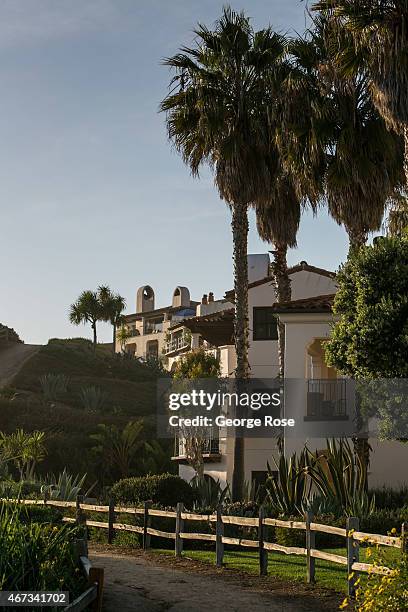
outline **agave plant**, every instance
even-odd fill
[[[305,469],[307,465],[308,457],[306,448],[299,454],[299,458],[295,452],[289,459],[281,455],[278,462],[274,459],[276,470],[273,471],[268,462],[267,466],[269,475],[266,483],[267,495],[267,500],[279,514],[291,515],[300,513],[305,500],[310,496],[311,482]],[[278,475],[278,479],[274,476],[277,469]]]
[[[230,490],[228,485],[223,489],[218,479],[217,481],[211,478],[202,478],[194,477],[190,483],[195,495],[196,501],[195,505],[199,508],[210,508],[214,509],[225,502],[230,496]]]
[[[63,374],[55,374],[50,373],[42,375],[39,379],[43,395],[47,401],[56,401],[62,394],[66,393],[68,386],[69,382],[69,378]]]
[[[102,410],[105,404],[107,397],[106,393],[99,388],[94,386],[90,386],[81,388],[80,393],[80,399],[82,407],[89,412],[98,412]]]
[[[302,505],[302,510],[304,514],[307,511],[312,512],[313,516],[329,515],[333,515],[338,518],[343,516],[343,509],[339,500],[333,497],[326,497],[316,492],[312,492],[309,498],[306,499]]]
[[[64,468],[63,472],[57,475],[53,474],[48,474],[41,488],[41,492],[48,495],[50,499],[65,501],[74,501],[79,494],[83,494],[85,498],[89,496],[96,484],[96,482],[91,485],[86,491],[83,491],[83,486],[87,475],[85,474],[81,476],[79,474],[75,476],[71,474]]]
[[[357,516],[361,518],[370,515],[375,509],[375,496],[370,498],[366,491],[367,477],[367,470],[360,457],[354,453],[352,448],[347,439],[333,440],[327,440],[327,447],[323,454],[317,451],[313,453],[306,448],[306,464],[303,471],[308,475],[322,497],[332,500],[339,504],[345,514],[349,516]]]

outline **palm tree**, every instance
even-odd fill
[[[278,72],[285,52],[284,38],[269,28],[256,32],[245,15],[225,8],[213,31],[200,24],[195,31],[196,39],[194,48],[183,47],[178,54],[165,60],[165,64],[175,71],[169,95],[161,102],[161,110],[166,113],[168,137],[191,170],[193,176],[198,176],[200,167],[207,163],[213,169],[215,182],[220,196],[229,205],[232,215],[232,223],[235,302],[235,317],[234,330],[237,361],[236,378],[241,382],[249,377],[248,352],[248,275],[247,260],[248,206],[254,203],[271,179],[270,175],[273,165],[270,158],[271,146],[265,126],[269,103],[273,96],[274,74]],[[234,499],[240,498],[243,482],[243,439],[236,439],[234,455],[235,460],[232,491]]]
[[[44,459],[46,454],[45,437],[45,432],[35,431],[28,433],[21,429],[17,429],[14,433],[7,435],[2,432],[0,434],[0,447],[6,461],[13,461],[19,473],[20,480],[33,480],[36,464]]]
[[[141,437],[144,428],[142,419],[140,419],[128,422],[124,429],[119,429],[114,425],[99,424],[97,433],[90,436],[97,443],[93,450],[97,454],[101,457],[105,465],[121,478],[130,477],[131,469],[137,456],[145,445],[145,441]]]
[[[122,353],[125,353],[127,340],[131,337],[131,330],[124,324],[122,324],[120,328],[117,331],[117,340],[119,341]]]
[[[297,195],[290,176],[283,173],[281,177],[276,181],[274,193],[269,193],[268,201],[264,203],[260,202],[256,206],[256,216],[258,233],[261,239],[274,245],[273,258],[273,274],[278,304],[291,301],[291,289],[287,263],[287,249],[297,247],[296,238],[301,216],[301,204]],[[283,323],[278,323],[279,376],[282,380],[284,376],[285,336],[285,327]]]
[[[116,336],[118,327],[123,324],[124,319],[123,316],[123,312],[126,307],[126,302],[124,298],[118,294],[114,294],[108,286],[99,286],[97,295],[100,302],[103,314],[103,320],[109,322],[113,328],[113,353],[116,353]]]
[[[345,45],[333,20],[318,15],[314,20],[312,29],[308,31],[306,38],[295,40],[290,47],[295,67],[291,85],[295,88],[298,78],[302,88],[306,80],[308,87],[310,124],[308,128],[313,135],[308,138],[321,153],[315,157],[321,165],[321,156],[325,155],[323,186],[330,214],[340,224],[344,225],[348,234],[351,251],[365,244],[369,232],[380,229],[386,206],[400,197],[399,193],[402,177],[402,151],[399,137],[388,131],[384,121],[375,108],[371,99],[367,77],[362,71],[348,77],[342,74],[336,62],[339,51]],[[343,32],[343,38],[347,39],[347,32]]]
[[[354,70],[356,66],[362,67],[367,71],[374,104],[381,115],[392,129],[404,136],[405,146],[404,164],[406,189],[408,186],[408,102],[407,98],[408,84],[408,4],[407,0],[322,0],[315,3],[314,8],[339,19],[340,26],[351,34],[354,50],[348,45],[342,54],[342,64],[346,69]]]
[[[99,301],[97,293],[90,290],[86,290],[81,293],[76,302],[75,302],[70,306],[69,317],[71,323],[77,325],[90,323],[93,331],[93,344],[95,350],[97,343],[97,322],[103,319],[103,313],[100,301]]]

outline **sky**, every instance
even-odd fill
[[[212,290],[218,299],[232,286],[232,251],[229,210],[217,195],[210,172],[204,169],[200,179],[194,179],[167,141],[163,115],[158,113],[159,102],[167,94],[170,74],[161,59],[175,53],[181,45],[191,43],[196,22],[212,25],[221,12],[223,1],[202,0],[0,0],[0,322],[14,328],[26,343],[44,344],[52,337],[91,336],[88,327],[74,328],[68,321],[69,306],[83,290],[107,284],[127,298],[127,312],[135,312],[136,288],[149,283],[154,289],[157,307],[169,304],[176,285],[188,286],[193,300]],[[310,213],[303,216],[297,247],[288,254],[291,265],[302,260],[335,271],[347,255],[346,233],[321,210],[315,219]],[[258,29],[270,24],[276,29],[287,32],[302,31],[305,26],[305,2],[286,0],[240,0],[231,4],[235,10],[245,9]],[[248,252],[265,254],[271,247],[258,239],[252,214]],[[100,340],[109,341],[112,333],[107,325],[100,325]]]

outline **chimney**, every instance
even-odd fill
[[[213,292],[209,292],[208,299],[208,303],[210,303],[214,302],[214,296]]]
[[[204,305],[208,304],[207,294],[204,294],[202,297],[201,304],[205,304]]]

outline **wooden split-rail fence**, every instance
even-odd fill
[[[349,596],[355,596],[356,584],[360,572],[374,573],[383,575],[391,572],[389,568],[373,564],[360,562],[360,542],[399,549],[402,555],[408,554],[408,523],[403,523],[400,537],[366,533],[359,530],[359,518],[349,517],[345,528],[316,523],[312,514],[307,511],[303,521],[288,521],[266,517],[262,506],[257,518],[244,517],[222,514],[222,506],[214,514],[206,515],[185,511],[183,504],[178,503],[175,511],[154,509],[148,501],[141,507],[130,507],[114,506],[113,500],[106,506],[83,503],[83,496],[78,496],[75,502],[66,502],[54,500],[19,500],[23,504],[45,504],[63,508],[76,508],[76,517],[64,517],[63,521],[81,524],[88,527],[106,529],[108,533],[108,542],[113,543],[115,531],[127,531],[142,535],[143,547],[146,551],[150,547],[151,536],[174,540],[175,557],[181,557],[184,540],[201,540],[215,543],[217,567],[223,567],[224,545],[230,545],[258,549],[259,553],[259,569],[261,577],[267,575],[268,563],[268,552],[275,552],[305,556],[307,561],[307,582],[315,583],[315,560],[320,559],[347,567],[348,592]],[[301,530],[305,532],[305,547],[284,546],[267,540],[269,526]],[[347,557],[316,549],[316,532],[345,537],[347,549]],[[240,526],[257,530],[257,540],[224,536],[225,525]],[[215,524],[215,534],[185,532],[185,521],[199,521]],[[152,517],[170,518],[175,520],[175,530],[171,532],[156,529],[151,526]],[[117,514],[139,515],[142,519],[143,525],[139,526],[116,522]],[[85,512],[108,513],[108,522],[101,522],[87,519]]]

